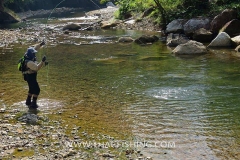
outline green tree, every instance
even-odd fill
[[[160,1],[158,0],[154,0],[155,4],[156,4],[159,11],[161,15],[162,19],[162,25],[164,31],[166,28],[166,26],[168,22],[168,18],[167,13],[163,7]]]

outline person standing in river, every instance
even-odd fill
[[[37,81],[37,72],[45,65],[47,65],[46,58],[44,55],[40,63],[37,62],[36,56],[37,50],[39,50],[44,44],[45,46],[45,42],[44,41],[39,44],[34,45],[36,46],[29,47],[24,55],[25,61],[25,70],[23,73],[25,82],[26,81],[27,81],[29,89],[26,101],[26,105],[30,108],[28,109],[38,109],[37,100],[40,93],[40,89],[39,85]]]

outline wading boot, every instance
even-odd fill
[[[38,107],[37,103],[33,101],[30,106],[29,108],[35,109],[39,108]]]
[[[37,97],[33,97],[33,101],[31,103],[30,108],[34,109],[38,108],[37,101]]]
[[[26,103],[24,103],[28,106],[32,105],[31,104],[31,96],[28,96],[26,100]]]

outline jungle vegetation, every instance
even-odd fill
[[[172,20],[178,18],[189,18],[201,16],[213,17],[220,13],[225,9],[235,9],[237,10],[239,14],[238,16],[240,17],[240,0],[113,0],[115,1],[111,1],[120,7],[119,12],[116,17],[120,19],[125,19],[127,14],[128,15],[139,13],[143,13],[151,9],[151,12],[149,16],[154,17],[156,23],[160,24],[165,25]],[[110,0],[102,0],[99,2],[104,3]]]

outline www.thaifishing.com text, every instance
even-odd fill
[[[175,142],[162,141],[154,142],[148,143],[150,142],[134,142],[128,141],[130,142],[125,141],[117,142],[104,142],[86,141],[79,142],[73,141],[66,141],[65,140],[64,145],[71,147],[88,148],[120,148],[118,147],[125,148],[166,148],[164,149],[176,148],[176,146]]]

